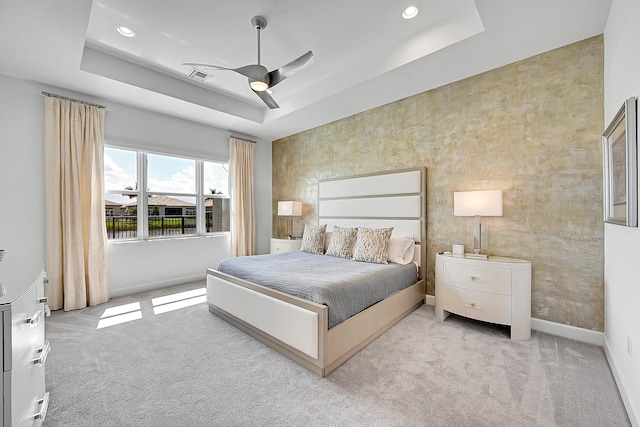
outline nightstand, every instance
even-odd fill
[[[271,238],[270,245],[270,253],[275,253],[291,251],[296,251],[300,249],[302,240],[300,239],[285,239]]]
[[[435,274],[436,299],[435,306],[435,316],[440,321],[444,321],[450,313],[487,322],[511,326],[511,340],[528,340],[531,334],[531,262],[524,260],[505,257],[489,256],[488,260],[471,259],[438,253],[436,257]]]

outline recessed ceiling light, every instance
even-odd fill
[[[125,37],[132,38],[136,36],[136,32],[131,29],[125,26],[120,26],[116,27],[116,29],[119,34]]]
[[[411,19],[415,17],[419,12],[419,8],[416,6],[408,6],[402,13],[402,17],[405,19]]]

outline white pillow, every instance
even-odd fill
[[[415,241],[411,238],[405,238],[391,237],[389,241],[388,261],[391,262],[403,265],[410,263],[413,259],[414,253]]]

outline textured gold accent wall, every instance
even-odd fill
[[[304,222],[317,223],[317,183],[319,179],[423,166],[427,167],[427,200],[428,294],[434,294],[434,258],[438,251],[451,250],[452,244],[464,244],[467,252],[473,249],[473,218],[453,217],[453,191],[503,189],[504,217],[483,218],[483,247],[488,253],[527,259],[532,262],[532,317],[603,332],[603,251],[601,138],[603,119],[603,36],[597,36],[316,128],[273,142],[273,236],[284,236],[285,224],[276,214],[277,200],[299,200],[304,202],[303,219],[298,221],[298,236]]]

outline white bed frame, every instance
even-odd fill
[[[426,241],[426,168],[406,170],[318,181],[318,224],[327,224],[328,233],[336,225],[344,227],[394,227],[393,236],[412,235],[416,242],[414,260],[418,266],[418,281],[410,287],[396,293],[330,329],[328,323],[327,307],[210,269],[207,270],[207,301],[210,311],[323,378],[424,302],[425,294],[426,246],[422,248]]]

